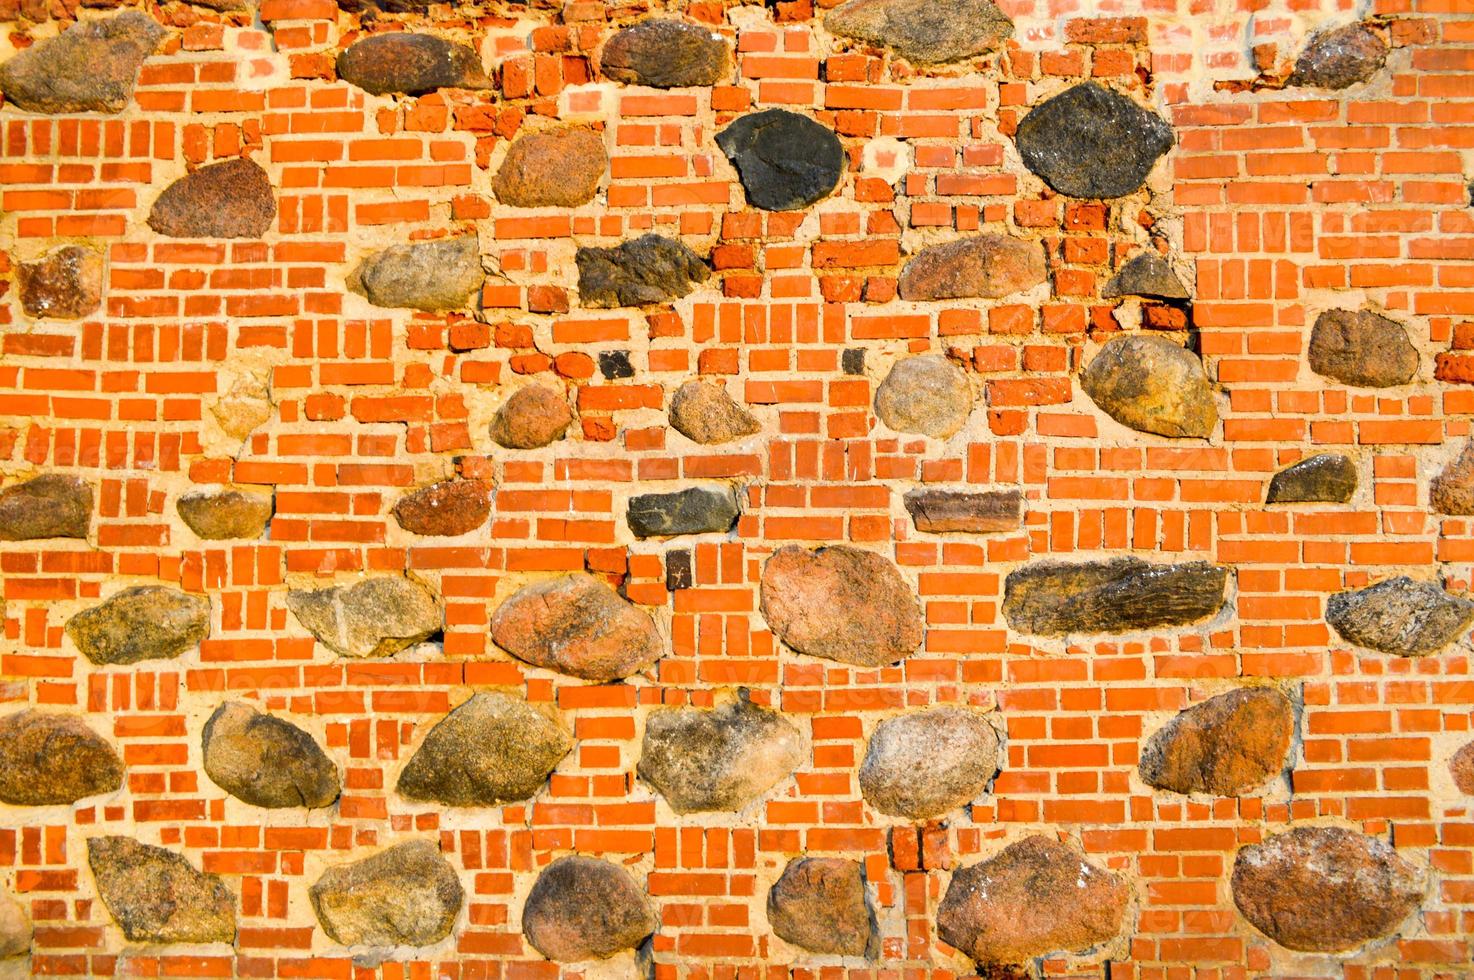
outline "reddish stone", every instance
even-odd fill
[[[400,499],[393,509],[394,516],[402,528],[415,534],[445,536],[461,535],[481,526],[490,515],[492,486],[488,481],[452,479],[440,482],[420,489]]]

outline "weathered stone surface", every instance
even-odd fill
[[[786,942],[817,953],[859,957],[867,955],[877,944],[874,920],[868,901],[861,865],[857,861],[828,857],[792,859],[767,895],[767,916],[774,933]]]
[[[121,758],[110,744],[77,716],[29,710],[23,710],[0,719],[0,803],[25,806],[70,804],[86,797],[117,791],[123,783],[124,768]]]
[[[232,438],[243,441],[253,432],[272,418],[269,376],[265,371],[248,371],[235,376],[229,383],[229,388],[211,404],[210,411],[222,431]],[[221,370],[221,385],[230,375]]]
[[[1165,338],[1135,334],[1119,336],[1107,342],[1080,375],[1081,387],[1095,404],[1118,422],[1139,431],[1171,437],[1208,438],[1218,422],[1212,390],[1197,356]]]
[[[570,126],[522,135],[514,141],[493,182],[493,189],[500,203],[516,207],[578,207],[594,199],[601,179],[610,166],[602,135],[586,127]]]
[[[129,836],[91,837],[87,842],[89,864],[97,885],[98,895],[129,941],[165,944],[186,943],[234,942],[236,928],[236,900],[219,876],[196,870],[186,858],[167,849],[138,842]]]
[[[716,143],[736,168],[750,205],[766,210],[778,211],[802,209],[829,195],[837,186],[845,170],[847,161],[843,146],[833,131],[810,118],[788,110],[773,108],[739,117],[716,135]]]
[[[588,308],[611,308],[657,304],[688,295],[697,284],[704,282],[710,277],[710,269],[698,255],[681,242],[651,233],[609,248],[586,247],[578,249],[575,259],[579,274],[580,303]]]
[[[917,489],[905,493],[903,502],[917,530],[932,533],[962,532],[969,533],[986,533],[1021,529],[1023,518],[1023,497],[1018,489],[972,492],[935,489]]]
[[[982,715],[962,707],[944,706],[906,713],[882,721],[873,732],[858,776],[862,795],[871,806],[884,813],[919,821],[938,817],[977,798],[998,769],[999,738],[995,730]]]
[[[121,112],[131,101],[140,67],[166,33],[154,20],[141,12],[129,10],[107,19],[77,22],[55,38],[43,40],[16,54],[0,68],[0,89],[7,101],[27,111],[40,113]]]
[[[955,872],[936,914],[939,937],[983,965],[1019,964],[1051,952],[1082,953],[1115,937],[1122,928],[1129,901],[1129,887],[1117,874],[1090,864],[1069,845],[1038,835],[1011,844],[991,859]]]
[[[1126,262],[1107,283],[1101,294],[1105,299],[1129,295],[1170,300],[1186,300],[1191,295],[1164,256],[1152,249],[1138,253]]]
[[[435,311],[458,309],[479,303],[477,295],[485,278],[480,256],[479,242],[475,234],[390,247],[367,256],[353,274],[348,286],[362,293],[374,306]]]
[[[1228,569],[1202,561],[1172,564],[1152,564],[1130,555],[1109,560],[1079,563],[1039,562],[1013,570],[1005,580],[1004,616],[1011,628],[1025,634],[1048,636],[1101,633],[1120,633],[1195,623],[1215,615],[1224,606]]]
[[[259,538],[264,532],[274,512],[274,499],[272,495],[231,490],[215,491],[190,491],[179,498],[175,505],[180,517],[195,534],[205,540],[252,539]]]
[[[806,757],[806,746],[801,731],[777,711],[752,704],[743,690],[736,699],[711,709],[689,707],[655,710],[647,719],[637,774],[665,798],[675,812],[739,811],[788,778]]]
[[[498,692],[477,693],[436,723],[398,778],[397,792],[411,800],[437,802],[452,806],[493,806],[529,799],[546,784],[551,773],[573,747],[573,738],[556,718],[521,698]]]
[[[1341,638],[1352,644],[1385,653],[1413,657],[1432,654],[1457,641],[1474,621],[1474,601],[1450,594],[1436,584],[1399,576],[1362,589],[1337,593],[1328,598],[1326,619]]]
[[[77,245],[66,245],[50,252],[35,261],[21,263],[17,269],[17,289],[22,308],[27,315],[34,318],[70,320],[81,319],[97,311],[101,304],[104,270],[104,259],[101,250]]]
[[[0,892],[0,960],[29,954],[33,935],[33,929],[24,907],[8,893]]]
[[[490,431],[493,441],[505,448],[524,450],[542,448],[562,438],[573,421],[572,413],[564,396],[543,384],[530,384],[513,393],[494,416]]]
[[[919,602],[893,563],[878,554],[844,545],[835,545],[812,551],[791,544],[775,552],[766,562],[760,585],[760,608],[765,619],[778,638],[797,652],[862,667],[880,667],[907,658],[921,646],[925,632]]]
[[[960,298],[998,298],[1033,288],[1047,279],[1048,271],[1042,246],[1007,235],[983,234],[925,247],[907,262],[898,280],[898,289],[901,299],[921,301]]]
[[[1430,506],[1434,512],[1452,516],[1474,516],[1474,439],[1467,441],[1457,457],[1430,481]]]
[[[286,598],[286,605],[301,625],[326,647],[340,655],[352,657],[379,657],[391,655],[427,639],[443,627],[443,614],[436,595],[418,582],[401,575],[385,575],[365,579],[351,585],[314,590],[290,590]]]
[[[929,0],[850,0],[829,13],[825,19],[826,30],[838,36],[854,38],[891,48],[899,55],[916,64],[928,64],[952,62],[987,53],[1000,47],[1013,33],[1013,24],[992,0],[960,0],[940,4]]]
[[[228,793],[249,804],[265,808],[326,807],[340,796],[339,770],[309,733],[282,718],[262,713],[241,702],[225,702],[209,718],[202,731],[203,766],[210,779]]]
[[[1469,742],[1460,748],[1450,759],[1449,768],[1456,788],[1463,794],[1474,796],[1474,742]]]
[[[1330,310],[1319,315],[1313,327],[1308,347],[1309,365],[1315,373],[1352,386],[1382,388],[1405,384],[1415,378],[1419,365],[1419,357],[1403,325],[1370,311]]]
[[[467,45],[451,42],[434,35],[400,32],[366,36],[337,55],[336,70],[340,79],[375,95],[396,93],[418,95],[444,88],[481,89],[491,87],[478,53]]]
[[[428,946],[450,935],[464,899],[464,892],[456,872],[434,843],[426,840],[408,840],[358,861],[328,868],[308,892],[318,921],[330,939],[346,946]]]
[[[717,85],[729,76],[732,61],[729,41],[708,28],[668,18],[650,18],[616,32],[606,43],[600,55],[600,69],[605,76],[617,82],[665,89]]]
[[[1355,463],[1345,455],[1325,453],[1306,458],[1275,474],[1270,483],[1266,503],[1330,502],[1347,503],[1355,493],[1358,481]]]
[[[1171,148],[1175,140],[1169,123],[1122,95],[1091,81],[1075,86],[1035,106],[1018,124],[1015,140],[1025,166],[1061,194],[1084,198],[1116,198],[1132,193],[1142,186],[1157,160]]]
[[[624,868],[604,860],[572,854],[552,862],[541,873],[527,896],[522,915],[522,930],[530,944],[551,961],[570,962],[603,959],[638,946],[656,930],[656,917],[642,889]]]
[[[1364,23],[1354,23],[1340,28],[1319,33],[1312,37],[1298,58],[1288,84],[1298,86],[1310,86],[1339,90],[1368,79],[1383,67],[1388,51],[1386,43]]]
[[[961,430],[973,407],[973,395],[967,376],[962,370],[942,355],[917,355],[897,361],[875,393],[875,410],[882,422],[897,432],[920,434],[944,439]]]
[[[720,383],[693,380],[685,383],[675,392],[670,403],[669,418],[671,426],[692,441],[706,445],[721,444],[760,432],[761,424],[751,413],[735,402]]]
[[[161,586],[137,586],[120,591],[101,603],[74,615],[65,625],[65,631],[77,647],[92,663],[100,665],[127,665],[149,660],[172,659],[197,646],[209,635],[211,606],[208,598]]]
[[[1144,782],[1154,787],[1179,793],[1204,793],[1216,796],[1237,796],[1258,787],[1283,770],[1294,733],[1294,710],[1288,698],[1275,688],[1242,688],[1213,697],[1180,713],[1145,743],[1138,768]]]
[[[93,493],[91,487],[81,479],[61,474],[44,474],[0,490],[0,540],[14,541],[53,538],[86,538],[93,510]]]
[[[1400,923],[1421,904],[1422,888],[1415,870],[1384,841],[1337,827],[1302,827],[1272,837],[1239,850],[1230,882],[1235,904],[1253,926],[1279,944],[1295,951],[1344,952],[1396,931]]]
[[[392,512],[401,528],[416,534],[435,536],[454,536],[467,533],[483,525],[490,515],[492,485],[489,481],[474,479],[450,479],[427,486],[400,498]]]
[[[740,512],[738,501],[732,489],[726,486],[692,487],[678,492],[643,494],[632,497],[629,502],[626,517],[632,532],[640,538],[730,531]]]
[[[599,578],[581,573],[524,586],[501,604],[492,618],[491,633],[493,642],[522,661],[582,679],[603,682],[623,678],[644,670],[664,655],[664,643],[650,614],[625,600]]]
[[[170,184],[153,204],[148,220],[149,227],[161,235],[179,238],[260,238],[270,227],[277,210],[274,192],[266,173],[256,162],[243,158],[237,158],[201,167]]]

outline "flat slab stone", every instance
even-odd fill
[[[319,924],[330,940],[346,946],[431,946],[451,934],[464,900],[464,891],[456,872],[434,843],[426,840],[407,840],[356,862],[329,867],[308,891]]]
[[[512,144],[493,181],[493,189],[500,203],[515,207],[578,207],[593,200],[601,180],[609,168],[609,159],[601,134],[584,127],[566,126],[560,128],[521,135]]]
[[[1406,576],[1398,576],[1359,590],[1344,591],[1331,596],[1327,602],[1326,619],[1341,638],[1360,647],[1405,657],[1419,657],[1435,653],[1460,639],[1474,622],[1474,601],[1450,594],[1435,583],[1416,581]]]
[[[412,309],[433,312],[466,308],[479,303],[479,292],[486,276],[481,264],[479,242],[475,235],[458,237],[394,246],[372,253],[362,261],[348,283],[350,288],[362,293],[370,303],[378,307]]]
[[[636,773],[663,796],[676,813],[740,811],[787,778],[807,757],[807,748],[801,731],[777,711],[752,704],[741,691],[738,698],[712,709],[690,707],[657,709],[647,719]]]
[[[399,777],[396,792],[409,799],[463,807],[490,806],[530,799],[546,784],[552,772],[573,747],[574,742],[566,727],[549,712],[529,704],[526,700],[499,692],[480,692],[455,709],[434,725]]]
[[[1474,516],[1474,439],[1465,442],[1458,456],[1430,481],[1430,507],[1435,513],[1453,516]]]
[[[456,536],[468,533],[483,525],[490,515],[492,488],[491,481],[473,479],[452,479],[429,485],[400,498],[393,510],[394,517],[402,528],[412,533],[430,536]]]
[[[236,899],[218,875],[198,871],[185,857],[170,850],[138,842],[129,836],[90,837],[87,842],[88,858],[100,899],[129,941],[158,944],[234,942],[236,931]]]
[[[973,407],[972,389],[965,372],[942,355],[918,355],[898,360],[878,388],[875,397],[876,414],[885,425],[898,432],[923,435],[941,439],[949,438],[963,427]]]
[[[907,262],[897,283],[900,298],[910,301],[925,301],[962,298],[999,298],[1030,289],[1046,281],[1049,272],[1041,245],[1007,235],[983,234],[925,247]]]
[[[435,594],[414,580],[397,574],[366,578],[354,584],[317,590],[290,590],[285,604],[303,627],[333,652],[350,657],[380,657],[389,656],[425,640],[443,628],[443,611]]]
[[[1107,342],[1080,375],[1081,387],[1100,409],[1122,424],[1142,432],[1176,438],[1206,438],[1213,433],[1218,419],[1212,391],[1198,356],[1165,338],[1138,334],[1118,336]]]
[[[1297,59],[1288,84],[1294,86],[1308,86],[1339,90],[1369,79],[1383,67],[1388,51],[1387,44],[1365,24],[1355,23],[1313,35]]]
[[[927,488],[908,491],[903,498],[903,503],[918,531],[933,533],[990,533],[1021,529],[1023,522],[1023,500],[1021,491],[1014,489],[973,492]]]
[[[1312,329],[1308,350],[1309,365],[1315,373],[1351,386],[1381,388],[1406,384],[1415,378],[1419,365],[1419,356],[1404,327],[1395,321],[1369,311],[1332,310],[1319,314]]]
[[[77,716],[34,710],[23,710],[0,719],[0,802],[17,806],[33,806],[70,804],[87,797],[114,792],[123,786],[124,764],[113,746]]]
[[[90,112],[120,113],[132,99],[140,67],[167,32],[154,20],[140,11],[128,10],[109,18],[76,22],[56,37],[42,40],[13,56],[0,69],[0,89],[7,102],[29,112],[54,114]]]
[[[842,956],[864,957],[878,946],[874,917],[869,904],[862,867],[857,861],[831,857],[806,857],[792,860],[769,891],[766,904],[768,921],[775,935],[789,943],[817,953]]]
[[[731,46],[728,40],[706,27],[673,19],[651,17],[617,31],[605,44],[599,58],[600,70],[604,76],[618,82],[664,89],[713,86],[728,78],[732,66]]]
[[[503,602],[492,617],[491,634],[493,642],[521,661],[585,680],[604,682],[620,679],[645,670],[665,654],[664,643],[650,614],[620,596],[600,579],[581,573],[524,586]]]
[[[1308,457],[1275,474],[1270,483],[1265,503],[1286,503],[1319,502],[1347,503],[1355,493],[1358,481],[1356,464],[1345,455],[1325,453]]]
[[[1071,563],[1044,561],[1018,568],[1007,575],[1002,611],[1010,627],[1023,634],[1046,636],[1132,632],[1167,626],[1180,626],[1199,622],[1217,614],[1224,604],[1229,569],[1202,561],[1172,564],[1154,564],[1129,556],[1102,561]]]
[[[564,395],[542,384],[530,384],[514,392],[498,410],[489,429],[492,441],[505,448],[525,450],[542,448],[562,439],[574,418]]]
[[[988,53],[1001,47],[1014,31],[1013,23],[992,0],[958,0],[941,4],[930,0],[850,0],[828,13],[824,26],[831,34],[865,41],[890,48],[897,54],[916,64],[933,64],[953,62]]]
[[[1165,120],[1122,95],[1091,81],[1075,86],[1036,105],[1018,124],[1015,141],[1025,166],[1061,194],[1081,198],[1104,199],[1121,197],[1139,190],[1158,159],[1174,145],[1173,129]]]
[[[263,535],[274,512],[274,499],[273,495],[233,490],[190,491],[179,498],[175,506],[181,519],[198,537],[207,540],[257,539]]]
[[[0,491],[0,540],[13,541],[59,538],[85,539],[90,526],[93,508],[93,492],[90,486],[79,478],[60,474],[43,474],[23,482],[12,484]]]
[[[580,302],[586,308],[612,308],[641,306],[664,303],[688,295],[697,285],[709,279],[711,271],[701,257],[681,242],[651,233],[613,247],[603,248],[585,247],[578,250],[574,258],[578,269]]]
[[[693,380],[685,383],[676,391],[670,403],[669,420],[672,427],[692,441],[706,445],[714,445],[732,441],[760,432],[760,421],[731,398],[721,383]]]
[[[1140,252],[1125,263],[1107,283],[1101,292],[1102,298],[1113,298],[1130,295],[1167,300],[1185,300],[1191,298],[1191,294],[1166,259],[1158,252],[1149,250]]]
[[[16,287],[23,311],[30,317],[40,319],[75,320],[84,318],[96,312],[101,304],[105,264],[102,252],[97,249],[78,245],[66,245],[51,251],[35,261],[19,263],[16,273]]]
[[[170,184],[154,203],[148,218],[148,226],[162,236],[180,238],[260,239],[270,227],[277,211],[273,188],[265,171],[253,161],[242,157],[203,166]]]
[[[939,817],[980,797],[998,769],[1000,744],[997,732],[980,713],[956,706],[943,706],[900,714],[880,722],[872,733],[858,776],[863,799],[880,812],[913,820],[926,820]]]
[[[639,494],[630,499],[626,514],[627,523],[635,536],[641,538],[706,533],[725,533],[731,529],[740,514],[739,504],[731,487],[720,485],[712,487],[693,487],[670,493]]]
[[[434,35],[403,32],[394,32],[369,36],[357,41],[339,54],[336,63],[336,70],[340,79],[375,95],[396,94],[420,95],[442,88],[483,89],[491,87],[477,52],[467,45],[451,42]]]
[[[1295,712],[1288,698],[1275,688],[1261,687],[1234,690],[1209,699],[1182,712],[1146,741],[1138,768],[1142,778],[1149,786],[1179,793],[1202,793],[1224,797],[1238,796],[1256,788],[1283,771],[1294,734]]]
[[[74,615],[65,623],[65,631],[85,657],[95,665],[128,665],[150,660],[172,659],[198,646],[210,633],[211,604],[208,598],[160,586],[139,586],[122,590],[101,603]]]
[[[209,717],[202,731],[203,768],[214,784],[247,804],[264,808],[328,807],[340,797],[339,770],[309,733],[284,719],[265,714],[242,702],[225,702]]]
[[[788,110],[773,108],[749,114],[737,119],[717,134],[714,140],[736,169],[751,206],[770,211],[797,210],[810,206],[833,192],[845,172],[847,159],[843,146],[833,131],[808,117]]]
[[[527,896],[522,915],[522,931],[531,945],[549,959],[559,963],[605,959],[640,945],[656,930],[657,920],[645,893],[625,869],[608,861],[579,855],[572,855],[557,859],[542,871]]]

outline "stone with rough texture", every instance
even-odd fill
[[[731,69],[732,59],[729,42],[709,28],[668,18],[650,18],[620,30],[605,43],[599,59],[601,73],[614,81],[663,89],[713,86],[727,79]]]
[[[882,422],[895,431],[945,439],[960,430],[966,422],[973,405],[972,389],[965,372],[942,355],[918,355],[897,361],[875,393],[875,410]]]
[[[723,486],[710,487],[692,487],[678,492],[635,495],[630,499],[626,514],[627,523],[638,538],[706,533],[724,533],[730,530],[738,518],[740,511],[736,496],[730,487]]]
[[[411,840],[393,846],[358,861],[328,868],[308,891],[319,924],[332,941],[348,946],[428,946],[450,936],[464,899],[464,890],[454,869],[434,843],[424,840]]]
[[[139,11],[127,10],[111,18],[77,22],[56,37],[40,41],[15,55],[0,68],[0,89],[7,102],[30,112],[57,114],[85,112],[120,113],[131,101],[141,66],[167,32],[151,18]]]
[[[467,533],[483,525],[490,516],[492,485],[489,481],[474,479],[450,479],[426,486],[403,497],[394,506],[393,513],[400,526],[411,533],[430,536],[455,536]]]
[[[1165,120],[1122,95],[1091,81],[1075,86],[1036,105],[1018,124],[1015,141],[1025,166],[1061,194],[1083,198],[1118,198],[1140,189],[1158,159],[1174,145],[1173,129]]]
[[[1308,358],[1311,369],[1318,374],[1350,386],[1382,388],[1405,384],[1413,380],[1419,368],[1419,356],[1402,324],[1370,311],[1330,310],[1319,315],[1313,327],[1308,347]]]
[[[200,538],[208,540],[249,539],[259,538],[265,531],[274,511],[274,499],[271,495],[230,490],[210,491],[197,490],[188,492],[179,498],[176,505],[180,518]]]
[[[35,261],[22,263],[17,267],[16,286],[23,311],[32,318],[74,320],[89,316],[100,308],[104,274],[104,259],[101,250],[77,245],[66,245],[50,252]]]
[[[1346,591],[1331,595],[1327,601],[1326,619],[1342,639],[1358,646],[1399,656],[1416,657],[1432,654],[1457,641],[1474,621],[1474,601],[1450,594],[1436,584],[1399,576],[1359,590]]]
[[[835,545],[812,551],[791,544],[775,552],[765,563],[760,585],[760,611],[778,639],[800,653],[862,667],[881,667],[907,658],[921,646],[925,632],[920,606],[914,593],[893,563],[878,554],[845,545]]]
[[[1474,742],[1469,742],[1456,751],[1450,760],[1449,765],[1450,774],[1458,791],[1466,795],[1474,796]]]
[[[443,628],[443,613],[435,594],[414,580],[401,575],[385,575],[365,579],[354,584],[317,590],[290,590],[285,603],[301,625],[330,650],[347,657],[379,657],[391,655],[425,640]]]
[[[1358,479],[1355,463],[1345,455],[1325,453],[1308,457],[1275,474],[1270,483],[1266,499],[1267,503],[1328,502],[1341,503],[1349,502],[1356,490]]]
[[[1237,689],[1209,699],[1180,713],[1145,743],[1138,768],[1144,782],[1156,788],[1181,793],[1201,793],[1226,797],[1237,796],[1260,786],[1284,769],[1294,732],[1294,709],[1288,698],[1278,690],[1266,687]]]
[[[1287,949],[1310,952],[1338,952],[1356,949],[1371,940],[1390,935],[1421,903],[1423,890],[1415,869],[1398,855],[1385,841],[1339,827],[1305,827],[1278,834],[1239,850],[1230,881],[1234,903],[1254,927]]]
[[[1387,44],[1365,24],[1355,23],[1314,35],[1298,57],[1287,84],[1294,86],[1310,86],[1338,90],[1369,79],[1382,68],[1388,53]]]
[[[87,797],[117,791],[123,784],[124,764],[112,746],[79,717],[33,710],[24,710],[0,719],[0,803],[24,806],[70,804]]]
[[[625,869],[606,860],[576,855],[561,857],[544,868],[529,892],[522,913],[522,931],[530,944],[547,958],[558,963],[605,959],[640,945],[654,932],[658,921],[643,890]]]
[[[127,665],[149,660],[172,659],[197,646],[208,637],[210,630],[211,604],[208,598],[161,586],[137,586],[120,591],[101,603],[74,615],[65,624],[65,632],[89,661],[99,665]]]
[[[490,432],[493,441],[504,448],[524,450],[541,448],[561,439],[574,419],[564,395],[542,384],[531,384],[515,391],[498,410],[491,425]]]
[[[649,613],[627,601],[596,577],[580,573],[524,586],[502,603],[492,618],[491,637],[498,646],[524,662],[586,680],[605,682],[626,677],[647,669],[665,653],[663,641]]]
[[[467,45],[451,42],[433,35],[402,32],[395,32],[364,37],[337,55],[336,70],[339,78],[374,95],[397,94],[420,95],[442,88],[483,89],[490,87],[478,54]]]
[[[1045,636],[1128,632],[1196,623],[1216,615],[1224,604],[1228,569],[1202,561],[1172,564],[1152,564],[1130,555],[1109,560],[1078,563],[1043,561],[1016,569],[1005,579],[1005,596],[1002,609],[1009,626],[1022,634]]]
[[[129,836],[93,837],[87,840],[88,860],[102,901],[129,941],[160,944],[234,942],[236,930],[236,899],[218,875],[198,871],[185,857],[170,850],[138,842]]]
[[[524,134],[513,142],[493,181],[493,190],[501,204],[517,207],[577,207],[592,201],[602,178],[610,166],[602,135],[588,128],[573,126]]]
[[[93,492],[90,486],[79,478],[58,474],[44,474],[26,481],[8,486],[0,491],[0,540],[13,541],[52,538],[87,538],[93,508]]]
[[[669,418],[671,426],[690,440],[705,445],[719,444],[736,440],[759,432],[761,428],[759,421],[731,397],[720,383],[696,380],[685,382],[675,393],[670,403]]]
[[[882,721],[872,733],[858,777],[863,799],[880,812],[913,820],[937,818],[978,798],[999,767],[999,739],[996,731],[980,713],[956,706],[943,706],[895,716]]]
[[[203,767],[211,780],[228,793],[249,804],[264,808],[327,807],[339,797],[340,781],[338,769],[310,734],[289,722],[239,702],[225,702],[208,719],[202,731]]]
[[[522,698],[499,692],[481,692],[474,695],[435,724],[400,775],[396,792],[409,799],[463,807],[492,806],[529,799],[546,784],[552,772],[573,747],[573,738],[557,719]]]
[[[362,293],[371,304],[384,308],[414,309],[431,312],[458,309],[476,305],[485,274],[481,264],[479,241],[474,234],[390,247],[366,256],[350,279],[349,287]]]
[[[29,953],[33,936],[33,928],[23,905],[6,892],[0,892],[0,960],[23,956]]]
[[[922,488],[906,492],[903,503],[918,531],[937,533],[959,532],[968,533],[987,533],[1016,530],[1023,526],[1023,497],[1018,489],[972,492]]]
[[[1453,516],[1474,516],[1474,439],[1467,441],[1457,457],[1453,460],[1437,475],[1430,481],[1430,505],[1433,512]]]
[[[786,779],[805,760],[806,748],[801,732],[779,712],[750,703],[744,690],[736,699],[709,710],[692,707],[657,709],[647,718],[637,773],[679,813],[741,810]]]
[[[148,226],[160,235],[179,238],[259,239],[270,227],[277,210],[274,192],[266,172],[255,162],[243,157],[203,166],[170,184],[156,200],[148,217]]]
[[[651,233],[609,248],[581,247],[574,256],[579,276],[580,303],[587,308],[612,308],[658,304],[689,295],[696,285],[707,280],[712,272],[700,257],[682,242]]]
[[[1169,300],[1186,300],[1191,295],[1164,256],[1155,251],[1142,251],[1126,262],[1106,284],[1101,294],[1105,299],[1130,295]]]
[[[956,871],[937,910],[939,937],[982,965],[1020,964],[1051,952],[1082,953],[1114,938],[1123,927],[1131,892],[1119,875],[1089,863],[1071,846],[1048,837],[1032,836],[1011,844],[990,860]]]
[[[916,64],[934,64],[952,62],[984,54],[997,49],[1013,34],[1013,23],[992,0],[954,0],[940,4],[934,0],[851,0],[828,13],[824,27],[833,35],[858,39],[890,48],[897,54]]]
[[[716,135],[716,143],[736,168],[750,205],[764,210],[777,211],[802,209],[828,196],[837,186],[845,171],[847,160],[843,146],[833,131],[808,117],[785,109],[772,108],[739,117]]]
[[[877,945],[874,918],[868,901],[862,867],[857,861],[830,857],[810,857],[791,860],[769,891],[766,904],[768,921],[775,934],[786,942],[817,953],[858,957],[866,956]]]
[[[963,298],[999,298],[1032,288],[1047,280],[1048,271],[1041,245],[1006,235],[984,234],[926,247],[910,259],[903,269],[897,284],[899,295],[903,300],[924,301]]]
[[[1207,438],[1214,430],[1218,418],[1211,388],[1198,356],[1165,338],[1136,334],[1116,337],[1106,343],[1080,375],[1081,387],[1097,406],[1121,424],[1143,432],[1177,438]]]

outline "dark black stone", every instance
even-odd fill
[[[579,272],[580,299],[583,306],[593,308],[609,308],[657,304],[688,295],[696,283],[704,282],[710,275],[710,271],[701,258],[683,243],[651,233],[610,248],[581,247],[574,256]]]
[[[865,348],[850,348],[844,350],[842,354],[842,368],[844,373],[848,375],[860,375],[864,373],[865,366],[866,352]]]
[[[831,193],[838,184],[846,166],[846,155],[838,138],[831,130],[806,116],[782,109],[770,109],[740,117],[716,135],[716,142],[736,168],[751,205],[766,210],[795,210],[809,206]]]
[[[634,376],[635,372],[634,368],[630,361],[629,352],[617,350],[613,351],[603,351],[598,354],[598,364],[603,377],[607,380],[627,379]]]
[[[1129,99],[1092,81],[1073,87],[1035,106],[1019,124],[1015,139],[1024,164],[1059,193],[1082,198],[1114,198],[1129,194],[1140,188],[1159,157],[1168,152],[1175,140],[1169,123]]]
[[[712,532],[726,532],[731,528],[739,513],[738,503],[732,491],[725,487],[693,487],[679,492],[638,495],[630,499],[626,521],[638,538]]]
[[[1327,453],[1315,455],[1302,460],[1275,474],[1270,482],[1266,503],[1328,502],[1344,503],[1350,500],[1357,487],[1357,474],[1355,464],[1347,456]]]
[[[665,557],[666,577],[666,589],[672,592],[690,588],[694,585],[694,569],[691,550],[679,549],[667,552]]]
[[[1074,633],[1120,633],[1194,623],[1215,615],[1224,606],[1228,569],[1202,561],[1176,564],[1152,564],[1132,556],[1103,561],[1079,563],[1042,562],[1014,570],[1006,577],[1003,613],[1009,625],[1020,633],[1048,636],[1062,636]]]

